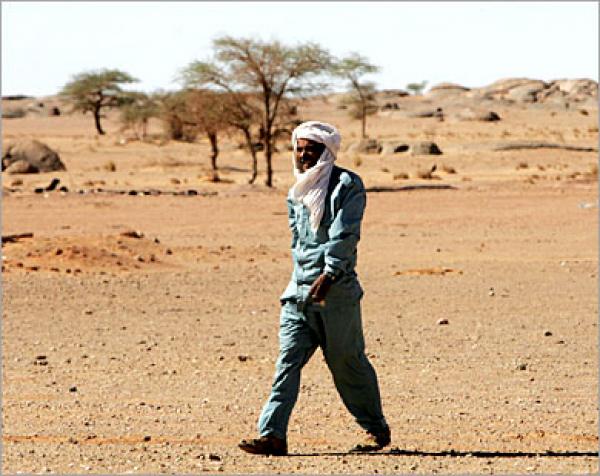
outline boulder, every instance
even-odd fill
[[[23,118],[26,114],[26,111],[22,108],[17,107],[15,108],[2,108],[2,118],[5,119]]]
[[[441,155],[442,153],[438,146],[434,142],[428,141],[421,141],[412,144],[410,149],[411,155]]]
[[[598,84],[596,81],[589,79],[564,79],[554,81],[552,84],[557,86],[560,91],[565,93],[571,97],[598,97]]]
[[[375,139],[363,139],[353,143],[348,147],[347,152],[352,153],[356,153],[373,154],[380,153],[382,149],[382,145]]]
[[[410,149],[410,144],[406,142],[402,141],[395,141],[391,142],[387,142],[382,144],[381,155],[391,155],[395,154],[408,152]]]
[[[7,167],[6,166],[5,172],[9,174],[20,174],[35,173],[39,171],[28,162],[24,160],[20,159],[12,163]]]
[[[470,91],[470,89],[460,85],[451,83],[441,83],[436,85],[429,89],[429,91],[424,95],[429,98],[440,99],[451,99]]]
[[[496,112],[487,110],[479,110],[471,108],[466,108],[459,111],[456,115],[456,119],[463,121],[477,121],[490,122],[497,121],[501,119],[499,115]]]
[[[386,89],[379,92],[384,98],[405,97],[410,96],[410,95],[407,91],[399,89]]]
[[[66,169],[58,154],[46,145],[36,140],[21,140],[7,146],[2,156],[2,170],[8,171],[10,166],[19,162],[24,162],[30,166],[26,168],[23,163],[14,166],[13,170],[27,170],[27,172],[10,172],[13,173],[32,173],[62,170]]]
[[[536,80],[527,78],[509,78],[497,81],[485,87],[474,89],[468,92],[469,97],[484,99],[507,99],[514,102],[535,102],[537,93],[547,87],[546,83],[540,80]]]
[[[510,89],[505,96],[505,98],[516,102],[523,103],[529,103],[537,101],[537,94],[543,91],[546,87],[545,83],[536,81],[526,84],[521,85]]]
[[[435,109],[417,111],[412,113],[407,114],[407,117],[414,118],[418,118],[443,117],[443,112],[442,108],[439,107]]]
[[[381,110],[385,111],[386,110],[399,110],[400,108],[397,102],[386,102],[382,107],[381,105]]]
[[[444,82],[433,86],[430,88],[429,92],[442,90],[447,91],[451,90],[454,91],[468,91],[471,89],[454,83]]]

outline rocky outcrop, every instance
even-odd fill
[[[348,154],[349,153],[376,154],[381,152],[382,148],[381,144],[375,139],[363,139],[361,140],[350,144],[347,150]]]
[[[582,102],[591,98],[596,100],[598,96],[598,83],[590,79],[563,79],[547,82],[523,78],[511,78],[498,81],[486,87],[472,90],[468,93],[470,97],[482,99],[502,99],[516,103],[546,103],[563,104],[569,102]]]
[[[463,94],[471,89],[457,84],[444,82],[446,83],[440,83],[431,87],[425,95],[425,97],[432,99],[441,99]]]
[[[382,144],[381,151],[381,155],[389,155],[409,153],[411,155],[440,155],[442,152],[436,143],[429,141],[405,142],[407,141],[390,141]]]
[[[460,121],[475,121],[492,122],[501,120],[500,116],[495,112],[490,110],[486,110],[470,108],[465,108],[458,111],[454,116],[454,118]]]
[[[10,144],[8,144],[3,152],[2,159],[2,170],[8,173],[32,173],[57,171],[66,169],[58,154],[46,145],[36,140],[23,140]]]
[[[410,152],[413,155],[441,155],[442,152],[435,142],[427,141],[419,141],[421,142],[416,142],[411,145]]]
[[[453,83],[443,83],[433,86],[424,96],[430,100],[441,101],[461,102],[462,100],[473,101],[492,100],[520,104],[543,103],[566,106],[570,102],[590,107],[597,105],[598,95],[598,83],[591,79],[558,79],[547,82],[541,80],[526,78],[505,78],[497,81],[487,86],[472,89]]]

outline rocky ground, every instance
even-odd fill
[[[301,394],[289,428],[290,457],[253,457],[236,449],[238,440],[255,435],[256,419],[267,396],[277,355],[278,297],[288,281],[291,265],[284,199],[291,180],[289,155],[284,151],[275,157],[275,189],[246,184],[249,159],[229,140],[220,159],[223,183],[206,183],[207,144],[124,142],[109,117],[107,137],[94,137],[90,117],[28,117],[3,120],[4,141],[34,137],[59,151],[65,172],[3,176],[3,300],[3,473],[364,473],[589,474],[598,472],[597,183],[598,109],[549,105],[538,107],[493,99],[492,108],[503,119],[493,122],[408,116],[439,104],[428,98],[398,98],[400,109],[381,112],[369,120],[370,135],[382,143],[435,141],[442,155],[381,154],[347,150],[360,129],[332,99],[308,102],[299,111],[308,118],[322,118],[340,126],[347,144],[338,161],[362,175],[369,190],[357,269],[364,289],[363,317],[368,356],[378,372],[385,413],[393,432],[392,446],[382,453],[358,456],[346,453],[362,434],[342,405],[319,352],[304,370]],[[553,143],[562,146],[493,150],[497,143]],[[70,191],[33,192],[49,183],[55,177]],[[160,190],[157,195],[119,195],[109,190]],[[437,165],[429,178],[418,174]],[[174,194],[193,189],[198,195]]]

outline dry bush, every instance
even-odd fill
[[[386,167],[382,167],[380,170],[385,173],[389,173],[391,171]]]
[[[521,169],[525,169],[529,168],[529,167],[528,163],[524,162],[520,162],[516,167],[517,170]]]
[[[433,175],[433,171],[437,170],[437,166],[435,163],[431,168],[426,170],[422,169],[417,170],[416,175],[416,177],[421,179],[428,180],[439,180],[440,178],[439,176]]]
[[[116,165],[114,161],[108,161],[103,165],[103,169],[106,171],[111,172],[116,172]]]
[[[360,167],[362,164],[362,157],[358,154],[354,154],[352,158],[352,161],[355,167]]]
[[[445,164],[440,168],[446,173],[451,174],[455,174],[457,173],[455,169],[451,166],[445,165]]]
[[[395,174],[393,177],[394,180],[405,180],[409,178],[409,176],[408,174],[404,172],[402,172]]]
[[[438,180],[441,178],[438,176],[433,174],[431,170],[418,170],[416,173],[416,177],[421,179],[428,180]]]

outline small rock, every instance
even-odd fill
[[[245,362],[247,361],[249,357],[245,355],[240,355],[239,354],[238,359],[241,362]]]
[[[438,326],[439,325],[447,325],[449,324],[449,320],[446,318],[442,318],[437,321]]]
[[[548,330],[544,332],[544,336],[551,336],[553,335],[551,331]]]
[[[144,442],[148,442],[151,441],[151,436],[147,435],[145,436],[144,436],[143,440]]]
[[[133,230],[130,230],[123,232],[120,234],[121,236],[133,238],[140,239],[144,237],[144,235],[142,232]]]
[[[523,363],[517,365],[517,370],[519,370],[523,371],[527,369],[527,364]]]
[[[77,392],[77,390],[78,390],[76,386],[73,386],[69,388],[69,392]]]
[[[209,460],[214,461],[221,461],[221,457],[219,455],[212,453],[210,453],[209,456]]]

